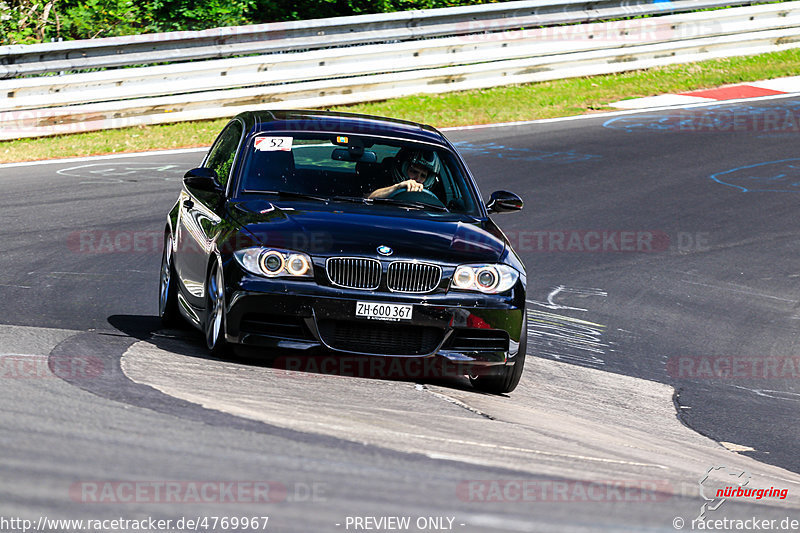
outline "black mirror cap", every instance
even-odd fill
[[[223,192],[223,188],[219,182],[217,174],[213,169],[207,168],[196,168],[188,171],[184,176],[184,183],[187,188],[201,191],[221,193]]]
[[[502,213],[520,211],[523,207],[523,200],[517,195],[511,192],[501,190],[491,193],[490,200],[486,203],[486,207],[489,213]]]

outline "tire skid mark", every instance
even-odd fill
[[[763,397],[780,400],[800,402],[800,393],[754,388],[745,387],[737,385],[733,385],[734,388],[750,392],[758,396]]]
[[[443,401],[453,404],[475,414],[490,420],[496,420],[495,417],[476,408],[469,405],[462,401],[445,394],[431,390],[424,384],[416,384],[416,390],[424,391]]]
[[[551,290],[547,297],[547,302],[540,302],[532,300],[526,300],[530,303],[553,310],[562,310],[587,311],[587,309],[560,304],[554,301],[559,294],[574,294],[580,297],[593,296],[598,296],[607,297],[607,292],[600,289],[590,288],[586,289],[580,288],[571,288],[560,285]]]
[[[560,361],[595,367],[603,367],[605,363],[603,357],[610,345],[603,338],[606,329],[605,325],[600,324],[559,314],[529,309],[527,313],[528,317],[528,336],[529,352],[533,355],[550,357]]]
[[[528,309],[528,343],[532,355],[549,357],[560,361],[598,368],[602,368],[605,364],[603,357],[611,344],[604,341],[605,325],[556,313],[534,309]],[[581,298],[596,296],[607,297],[608,292],[597,288],[578,288],[559,285],[552,288],[548,294],[545,302],[527,299],[527,303],[553,311],[566,311],[587,312],[588,309],[564,304],[556,300],[566,296],[575,296]]]

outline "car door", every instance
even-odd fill
[[[205,305],[205,281],[210,256],[213,252],[213,242],[222,221],[220,217],[222,199],[219,193],[190,189],[185,184],[181,193],[176,236],[175,268],[182,283],[187,301],[195,308],[202,309]],[[222,189],[226,190],[232,173],[237,151],[243,135],[243,124],[237,120],[228,124],[213,144],[202,166],[215,171]]]

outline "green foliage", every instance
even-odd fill
[[[499,0],[322,0],[302,1],[280,0],[255,0],[254,7],[248,14],[249,18],[255,23],[290,20],[298,20],[390,12],[471,5],[497,2]]]
[[[246,13],[255,6],[255,0],[206,0],[202,1],[186,0],[156,0],[147,4],[148,15],[154,23],[159,25],[157,31],[201,30],[209,28],[242,25],[250,23]]]
[[[59,7],[63,14],[59,37],[67,39],[80,39],[134,34],[146,32],[151,29],[142,7],[130,0],[62,0]]]
[[[158,0],[146,3],[139,3],[132,0],[62,0],[60,6],[64,16],[62,36],[71,39],[77,39],[146,33],[205,29],[215,27],[241,25],[249,22],[245,15],[246,11],[253,6],[255,0],[208,0],[200,2],[185,0]]]
[[[322,18],[492,3],[505,0],[153,0],[146,2],[131,0],[0,0],[0,44],[27,44],[55,39],[78,39],[172,31],[201,30],[210,28],[281,21]]]
[[[199,0],[155,0],[148,2],[138,2],[131,0],[0,0],[0,44],[27,44],[61,38],[66,40],[174,31],[201,30],[210,28],[280,21],[320,18],[464,5],[491,2],[496,0]]]
[[[242,25],[252,23],[248,13],[256,8],[256,0],[157,0],[150,2],[138,2],[131,0],[0,0],[0,44],[26,44],[48,41],[59,38],[67,40],[173,31],[198,30],[216,27]]]
[[[57,0],[42,2],[27,0],[0,0],[0,44],[29,44],[43,41],[49,37],[49,28],[52,22],[51,17],[55,14],[53,7]]]

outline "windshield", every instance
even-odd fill
[[[269,132],[253,136],[247,144],[239,188],[240,194],[278,194],[285,198],[303,198],[335,202],[355,202],[373,205],[387,205],[431,211],[478,215],[479,211],[475,197],[454,155],[447,150],[439,149],[423,144],[362,136],[309,133],[308,134]]]

